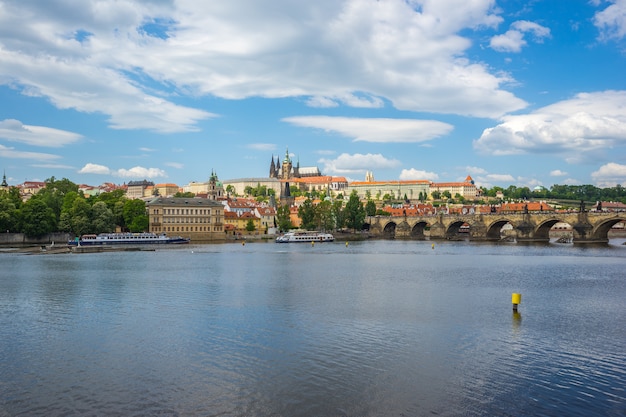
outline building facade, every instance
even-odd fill
[[[126,194],[127,198],[132,199],[140,199],[151,196],[153,191],[154,183],[146,180],[140,181],[131,181],[126,185],[127,189]]]
[[[224,205],[214,200],[199,198],[176,198],[158,197],[146,202],[149,218],[149,231],[158,234],[163,233],[188,237],[193,241],[200,241],[221,240],[225,238],[224,231]]]

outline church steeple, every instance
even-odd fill
[[[273,155],[272,155],[270,167],[269,173],[269,177],[271,178],[275,178],[276,176],[276,171],[277,167],[274,163],[274,159]]]
[[[6,180],[6,174],[4,171],[3,176],[3,178],[2,182],[0,186],[3,188],[8,188],[9,186]]]

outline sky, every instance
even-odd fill
[[[0,168],[11,185],[54,178],[92,185],[143,180],[182,185],[206,181],[214,171],[221,180],[268,176],[271,161],[289,154],[295,164],[319,167],[324,175],[343,176],[349,181],[363,181],[368,170],[376,180],[430,180],[436,182],[463,181],[470,174],[479,187],[525,187],[592,184],[599,187],[626,186],[626,0],[237,0],[219,1],[167,0],[0,0]]]

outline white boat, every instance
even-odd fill
[[[168,237],[165,233],[157,235],[153,233],[144,232],[142,233],[116,233],[88,234],[83,235],[79,238],[68,241],[68,245],[73,246],[93,246],[106,245],[129,244],[174,244],[189,243],[190,239],[177,236]]]
[[[330,242],[334,241],[334,237],[332,234],[312,231],[296,231],[294,232],[289,232],[276,238],[276,243],[283,243],[306,242]]]

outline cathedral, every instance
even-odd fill
[[[290,180],[308,177],[318,177],[322,175],[317,167],[306,167],[300,168],[299,160],[294,167],[287,147],[282,163],[280,161],[278,155],[275,161],[273,155],[272,157],[269,172],[269,177],[277,179],[281,181],[281,189],[280,196],[281,200],[291,198],[290,187]]]

